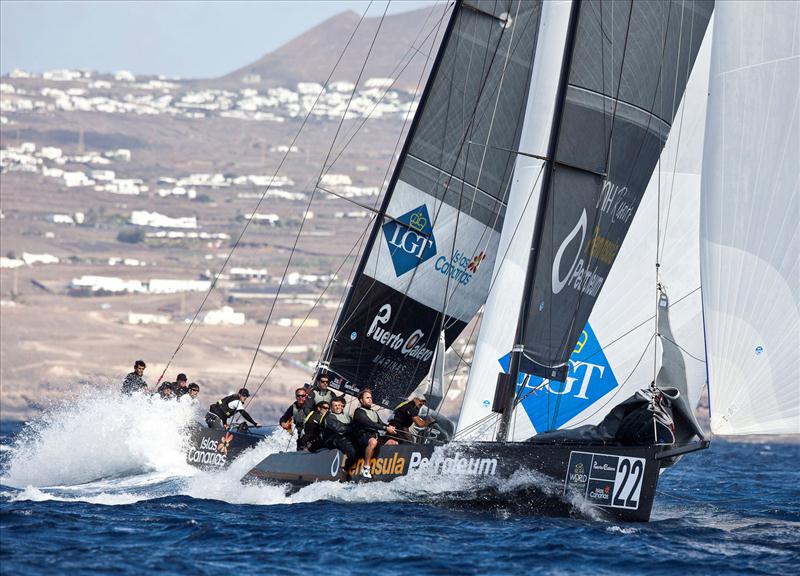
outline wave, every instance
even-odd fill
[[[101,391],[87,387],[80,390],[75,397],[47,411],[38,419],[27,424],[15,438],[10,449],[5,454],[6,465],[0,480],[3,484],[14,487],[74,486],[106,478],[129,476],[157,471],[172,475],[184,475],[192,471],[185,461],[186,431],[196,418],[196,407],[188,402],[167,402],[155,397],[138,394],[122,396],[112,391]]]
[[[200,471],[185,463],[189,431],[198,418],[196,407],[189,403],[171,402],[144,395],[120,396],[112,391],[102,392],[87,387],[72,399],[46,412],[37,420],[26,425],[3,456],[7,464],[0,478],[1,484],[18,490],[2,495],[11,500],[82,502],[113,506],[172,496],[179,496],[249,505],[284,505],[326,501],[357,503],[394,502],[456,502],[473,500],[483,490],[489,489],[513,499],[515,490],[531,488],[559,498],[564,486],[535,471],[519,470],[510,478],[502,480],[496,478],[438,474],[433,469],[422,469],[389,482],[354,483],[319,482],[293,492],[288,485],[254,482],[247,477],[248,472],[269,455],[286,450],[293,442],[282,429],[276,429],[255,447],[241,454],[226,470]],[[569,504],[584,516],[593,516],[590,505],[577,500]],[[454,447],[447,447],[442,457],[453,457]]]

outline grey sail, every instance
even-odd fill
[[[588,0],[579,5],[566,88],[558,118],[554,150],[541,221],[534,243],[532,287],[524,315],[524,372],[563,381],[567,375],[569,357],[583,329],[630,226],[665,143],[713,8],[713,1],[661,2],[603,2]]]
[[[504,217],[508,191],[526,100],[541,7],[541,2],[498,1],[468,1],[456,3],[429,80],[350,291],[338,319],[325,367],[330,371],[334,388],[353,394],[366,387],[372,388],[376,403],[392,407],[409,395],[428,373],[441,331],[448,347],[485,303]]]

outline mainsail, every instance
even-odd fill
[[[541,3],[521,1],[473,1],[457,2],[403,150],[386,193],[385,199],[345,304],[338,319],[327,364],[335,388],[354,394],[365,387],[372,387],[377,404],[390,407],[406,397],[428,373],[440,333],[444,331],[446,346],[450,345],[485,302],[504,217],[508,191],[526,101]]]
[[[547,189],[541,229],[537,231],[538,250],[531,265],[534,272],[524,323],[525,372],[562,381],[567,377],[568,363],[630,227],[668,135],[713,8],[713,2],[603,2],[588,0],[580,4],[565,98],[557,124],[555,155]]]
[[[800,5],[796,2],[721,2],[717,7],[712,55],[711,87],[704,159],[700,242],[712,430],[719,434],[771,434],[800,433],[800,261],[798,257],[800,209],[800,41]]]
[[[520,407],[515,413],[511,438],[523,439],[538,431],[600,421],[615,404],[613,398],[624,399],[653,378],[656,238],[660,238],[661,273],[675,305],[670,311],[678,345],[688,354],[689,402],[696,405],[704,380],[697,245],[700,157],[702,151],[710,42],[702,43],[711,5],[686,3],[679,11],[659,12],[661,21],[650,21],[637,11],[643,8],[637,2],[631,15],[628,3],[615,7],[613,12],[599,12],[596,4],[583,3],[582,8],[597,18],[593,32],[600,36],[599,19],[603,17],[603,28],[622,31],[647,22],[659,48],[658,54],[641,49],[644,31],[628,38],[627,51],[636,54],[613,66],[618,78],[603,80],[621,97],[633,93],[637,75],[628,72],[629,66],[645,67],[645,55],[654,58],[650,65],[657,72],[664,52],[661,83],[670,87],[667,95],[649,75],[650,110],[669,109],[670,120],[676,115],[672,110],[674,98],[679,122],[662,154],[659,169],[650,179],[651,164],[648,169],[649,187],[630,229],[630,239],[615,252],[599,250],[611,245],[586,238],[577,254],[585,255],[593,245],[604,256],[615,255],[616,265],[604,282],[609,291],[602,293],[588,322],[584,321],[568,352],[572,353],[565,382],[551,382],[530,374],[534,363],[522,362],[526,388],[520,391]],[[488,439],[492,431],[477,424],[490,416],[497,371],[508,371],[513,334],[508,326],[517,319],[507,311],[520,298],[522,287],[520,275],[507,273],[525,267],[529,252],[531,217],[520,218],[523,209],[529,213],[536,204],[537,190],[512,188],[506,226],[519,219],[519,229],[529,226],[526,232],[504,229],[500,252],[517,258],[498,263],[495,281],[486,307],[459,422],[458,432]],[[622,117],[631,105],[620,104],[617,113],[606,120],[617,122],[608,157],[613,158],[627,149],[618,143],[625,138],[644,140],[642,125],[633,130]],[[613,37],[609,32],[597,46],[594,59],[609,66],[611,58],[623,59],[625,35]],[[668,127],[660,116],[650,118],[649,141],[656,140],[656,160]],[[690,65],[703,43],[703,51],[683,102],[679,93],[689,77]],[[543,54],[547,16],[556,9],[549,2],[544,11],[537,55]],[[565,27],[562,4],[560,19],[554,17],[550,27],[560,29],[562,48]],[[540,111],[552,98],[552,92],[541,96]],[[552,51],[559,51],[557,35],[549,41]],[[544,154],[543,144],[523,151]],[[574,53],[573,60],[588,57],[589,50]],[[566,316],[577,314],[577,309],[567,302]],[[578,30],[578,36],[591,34],[585,25]],[[599,225],[609,218],[599,209]],[[641,110],[633,110],[629,115],[640,119]],[[624,23],[616,22],[623,7]],[[542,84],[537,76],[533,93]],[[585,71],[588,64],[572,63]],[[527,127],[522,142],[530,138]],[[506,315],[504,324],[495,320]],[[663,31],[669,23],[669,35]],[[557,170],[575,171],[557,166]]]

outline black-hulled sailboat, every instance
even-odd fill
[[[440,418],[439,434],[416,443],[382,447],[371,465],[373,480],[389,480],[415,472],[467,479],[470,505],[521,508],[545,514],[575,514],[575,501],[588,502],[606,515],[625,520],[648,521],[660,471],[685,454],[708,446],[692,412],[706,378],[698,270],[690,266],[698,254],[696,230],[700,172],[682,166],[702,153],[710,42],[703,42],[713,8],[713,1],[649,2],[466,0],[452,4],[438,54],[350,289],[318,368],[330,375],[332,388],[351,396],[369,387],[378,406],[390,409],[420,390],[427,396],[429,413]],[[249,477],[301,486],[315,481],[353,479],[362,462],[344,462],[340,451],[326,450],[317,453],[287,452],[270,455],[251,470]],[[436,413],[446,394],[443,355],[482,308],[481,327],[458,422],[454,430]],[[195,460],[202,441],[210,453],[223,446],[229,459],[258,440],[254,436],[206,430],[195,437]],[[687,216],[689,231],[674,239],[664,233],[672,209],[676,218]],[[527,472],[541,479],[508,491],[502,484]],[[707,68],[692,76],[696,59]]]

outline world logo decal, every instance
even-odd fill
[[[436,244],[430,217],[426,205],[424,204],[381,226],[389,249],[396,276],[401,276],[433,257],[436,253]]]

